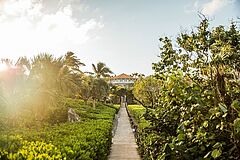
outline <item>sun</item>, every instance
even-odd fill
[[[4,63],[0,63],[0,71],[6,71],[8,68],[6,64]]]

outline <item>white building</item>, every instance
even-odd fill
[[[132,86],[136,80],[137,79],[129,75],[122,73],[124,74],[117,75],[119,76],[114,76],[110,78],[110,83],[114,85],[124,86],[125,87]]]

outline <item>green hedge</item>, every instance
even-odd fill
[[[112,123],[114,116],[117,111],[117,108],[106,106],[99,103],[95,109],[84,104],[77,100],[68,99],[65,104],[73,108],[80,114],[81,122],[71,123],[68,122],[52,126],[45,126],[44,128],[28,129],[24,128],[18,129],[7,130],[0,132],[0,159],[80,159],[87,160],[94,159],[103,160],[107,158],[111,144],[111,137]]]
[[[149,122],[145,120],[144,115],[146,111],[146,110],[143,106],[139,105],[128,105],[128,110],[130,114],[135,121],[138,125],[138,129],[141,130],[143,128],[147,127],[149,124]]]
[[[150,150],[155,148],[150,148],[151,145],[147,144],[150,142],[151,143],[152,141],[148,139],[154,137],[145,131],[150,125],[150,122],[148,121],[144,118],[144,114],[146,113],[146,108],[140,105],[128,105],[128,110],[130,114],[130,115],[134,120],[136,124],[137,122],[137,130],[136,135],[138,147],[138,149],[140,153],[144,160],[145,159],[152,159],[152,157],[151,156],[146,154],[146,150]]]

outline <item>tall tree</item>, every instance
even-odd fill
[[[76,57],[73,52],[67,52],[65,56],[64,57],[64,65],[68,66],[69,69],[73,71],[79,72],[83,73],[82,72],[80,69],[81,66],[85,66],[85,64],[81,62],[81,60]]]
[[[92,64],[93,69],[94,73],[97,78],[104,77],[109,77],[111,73],[112,75],[113,73],[110,69],[110,68],[106,66],[106,64],[102,62],[98,62],[95,66],[95,64]]]
[[[148,77],[140,79],[138,79],[135,83],[133,88],[133,92],[135,100],[136,100],[144,106],[148,106],[150,108],[155,108],[153,107],[157,105],[156,104],[160,95],[161,87],[162,83],[161,80],[159,80],[152,76],[148,76]]]
[[[30,111],[33,119],[44,120],[50,112],[54,112],[59,106],[63,106],[61,97],[73,97],[79,91],[79,87],[82,80],[83,73],[79,68],[84,65],[72,52],[68,52],[65,56],[56,58],[52,55],[46,53],[35,56],[29,60],[25,57],[19,58],[15,65],[11,60],[1,60],[7,64],[9,68],[6,72],[7,72],[6,77],[3,84],[1,82],[1,88],[4,89],[3,93],[4,93],[3,97],[7,104],[9,109],[13,108],[12,110],[16,113],[17,108],[22,110]]]
[[[150,136],[155,137],[149,142],[150,137],[141,137],[146,140],[141,146],[150,146],[142,150],[145,157],[153,159],[240,159],[240,143],[239,139],[240,135],[240,90],[240,83],[236,76],[239,71],[240,61],[240,33],[235,23],[232,23],[229,28],[219,26],[212,29],[209,28],[209,20],[203,19],[197,29],[193,30],[189,33],[181,33],[177,38],[177,43],[173,42],[167,37],[159,39],[162,43],[160,49],[159,62],[153,64],[156,79],[161,81],[161,86],[160,95],[153,107],[146,111],[145,118],[150,121],[151,126],[144,131]]]

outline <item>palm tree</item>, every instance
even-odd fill
[[[90,94],[93,101],[93,108],[95,108],[96,104],[96,100],[101,101],[101,100],[105,100],[108,95],[109,91],[109,86],[108,84],[104,79],[100,78],[94,78],[93,77],[92,82],[90,86]]]
[[[65,96],[70,97],[74,96],[77,91],[79,87],[79,84],[81,80],[82,72],[79,68],[84,65],[72,52],[68,52],[64,57],[56,58],[52,55],[48,54],[40,54],[36,56],[32,59],[31,68],[29,77],[33,85],[34,90],[34,94],[37,100],[38,99],[36,106],[38,106],[38,112],[43,117],[45,113],[44,112],[48,109],[45,107],[51,107],[49,108],[57,107],[60,102],[59,97]]]
[[[64,89],[69,97],[69,95],[74,95],[74,93],[78,92],[80,86],[81,80],[82,82],[83,73],[80,69],[81,66],[85,66],[86,65],[79,60],[81,59],[77,59],[73,52],[67,52],[67,53],[62,60],[62,65],[59,70],[58,81],[59,79],[60,84],[60,88],[64,93]]]
[[[94,73],[97,78],[104,77],[108,77],[111,75],[109,74],[113,74],[114,73],[110,70],[111,69],[107,67],[105,63],[101,62],[98,62],[97,65],[93,64],[92,65]]]
[[[1,63],[4,63],[9,67],[13,65],[13,61],[10,59],[6,59],[8,58],[4,59],[1,59]]]
[[[33,61],[32,62],[32,76],[30,73],[30,76],[36,77],[44,87],[53,89],[60,93],[62,93],[65,95],[69,96],[69,93],[73,94],[76,89],[77,89],[79,85],[79,81],[81,81],[81,78],[83,73],[80,69],[80,67],[85,65],[71,52],[68,52],[65,56],[58,58],[54,58],[53,55],[45,54],[40,54],[34,57]]]
[[[68,66],[69,69],[75,72],[79,72],[83,73],[80,69],[81,66],[85,66],[86,65],[79,60],[81,59],[79,59],[75,56],[73,52],[67,52],[65,56],[64,57],[64,63],[67,67]]]
[[[62,112],[65,112],[62,97],[73,97],[77,93],[78,93],[81,85],[83,73],[80,67],[84,65],[72,52],[69,52],[64,56],[57,58],[50,54],[43,53],[37,55],[30,59],[28,59],[25,57],[20,57],[15,64],[9,59],[0,59],[0,63],[4,63],[10,69],[8,69],[10,80],[0,79],[0,117],[2,112],[6,108],[8,112],[13,116],[10,117],[16,118],[17,111],[21,109],[21,116],[34,120],[47,120],[48,117],[56,111],[63,108]],[[13,119],[12,122],[18,122],[17,120]]]

